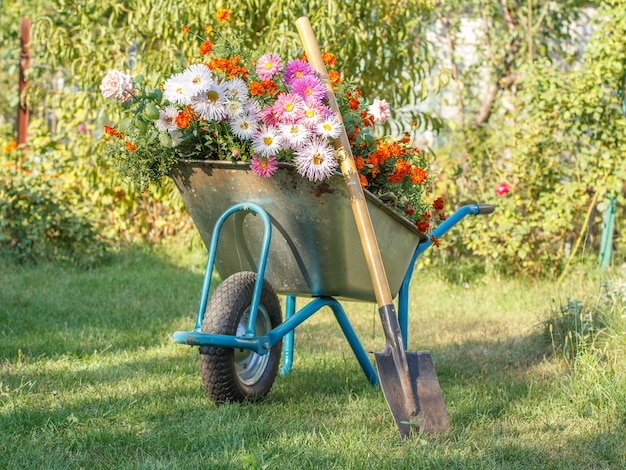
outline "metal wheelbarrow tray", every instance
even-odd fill
[[[281,162],[276,173],[272,178],[262,178],[255,175],[246,163],[215,161],[187,161],[177,165],[171,173],[188,210],[205,244],[209,246],[214,225],[222,213],[236,202],[256,203],[269,213],[273,229],[265,277],[278,293],[302,296],[329,296],[369,301],[375,300],[371,282],[343,178],[340,174],[320,182],[312,182],[299,175],[293,165]],[[385,265],[392,294],[397,294],[417,244],[426,238],[407,220],[397,214],[371,193],[366,192],[368,206]],[[216,260],[216,268],[222,279],[240,271],[256,271],[259,263],[259,250],[263,235],[263,222],[253,214],[241,212],[233,216],[224,226]]]

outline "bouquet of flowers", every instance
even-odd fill
[[[434,176],[430,170],[429,154],[412,145],[412,132],[407,132],[399,139],[387,136],[377,137],[372,131],[377,123],[384,123],[391,115],[390,105],[383,99],[367,103],[351,80],[342,80],[338,72],[332,69],[336,57],[329,53],[322,53],[342,116],[336,116],[328,106],[326,88],[304,56],[285,61],[272,51],[256,55],[242,49],[236,40],[218,30],[228,22],[230,11],[221,8],[216,14],[217,26],[206,24],[197,61],[167,78],[161,86],[153,89],[144,85],[141,77],[133,77],[119,70],[110,70],[103,79],[100,87],[103,97],[120,101],[126,116],[118,125],[105,125],[106,149],[115,167],[142,189],[166,176],[175,162],[187,159],[248,161],[252,172],[261,178],[271,178],[280,162],[291,162],[303,178],[322,180],[339,171],[333,142],[345,125],[362,186],[418,225],[418,231],[425,233],[432,227],[434,218],[444,219],[443,200],[429,198]],[[412,125],[413,134],[418,130]]]

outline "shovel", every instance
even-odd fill
[[[441,390],[434,368],[431,356],[428,351],[410,352],[405,351],[397,316],[376,238],[346,132],[344,127],[341,134],[334,142],[342,173],[344,178],[372,282],[386,341],[384,349],[379,353],[374,353],[380,382],[385,397],[393,416],[401,438],[409,436],[413,430],[428,433],[446,431],[449,427],[449,421]],[[301,17],[295,22],[309,62],[326,86],[329,104],[342,123],[342,119],[331,83],[310,23],[307,17]]]

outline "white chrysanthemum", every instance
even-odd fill
[[[192,98],[200,93],[206,92],[214,82],[211,70],[205,64],[193,64],[182,73],[182,80],[184,83],[184,93],[191,98]]]
[[[234,78],[224,82],[224,91],[227,98],[232,99],[238,100],[243,103],[247,102],[249,95],[247,86],[245,82],[240,78]]]
[[[263,124],[254,135],[252,140],[253,150],[257,153],[264,157],[269,157],[274,156],[282,149],[280,132],[277,128]]]
[[[160,131],[168,131],[170,132],[178,129],[176,122],[176,118],[178,114],[178,109],[172,106],[168,106],[163,110],[159,111],[160,115],[159,119],[154,122],[156,128]]]
[[[335,158],[335,151],[325,140],[318,137],[313,137],[309,143],[296,151],[296,155],[294,159],[298,172],[303,176],[313,181],[325,179],[333,173],[337,167],[337,162]]]
[[[209,121],[222,121],[227,115],[225,105],[225,98],[223,89],[221,85],[214,81],[207,91],[199,94],[192,99],[191,105],[193,110],[203,119]]]
[[[340,121],[334,116],[329,116],[318,124],[317,123],[316,129],[317,133],[322,136],[328,138],[333,139],[337,138],[340,134],[342,129],[342,125]]]
[[[311,131],[301,124],[294,123],[292,124],[284,124],[280,126],[281,134],[289,147],[296,149],[302,146],[307,142],[311,135]]]
[[[181,105],[189,105],[192,97],[185,91],[188,91],[186,87],[185,80],[182,73],[178,73],[173,75],[166,80],[163,87],[164,98],[171,103]]]
[[[257,122],[253,117],[246,113],[242,113],[229,121],[229,125],[233,135],[240,139],[245,140],[251,140],[257,129]]]
[[[244,112],[244,107],[242,103],[238,100],[234,99],[227,99],[225,102],[225,107],[227,115],[232,119]]]
[[[181,130],[178,129],[171,132],[170,131],[170,135],[172,143],[172,147],[176,147],[177,146],[181,143],[183,139],[183,135]]]

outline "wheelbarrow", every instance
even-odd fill
[[[298,175],[293,165],[282,162],[272,178],[258,178],[245,162],[189,161],[179,162],[173,169],[171,175],[208,251],[208,256],[195,325],[191,331],[177,331],[172,335],[175,342],[199,347],[200,374],[206,394],[216,403],[260,400],[269,392],[278,374],[282,356],[281,375],[287,374],[293,368],[294,330],[325,306],[331,309],[369,383],[379,384],[379,376],[341,305],[344,299],[372,302],[376,299],[345,182],[339,173],[321,182],[310,181]],[[397,318],[405,350],[408,343],[408,316],[409,288],[416,260],[431,244],[431,240],[368,191],[363,191],[386,271],[391,294],[398,304]],[[470,204],[460,208],[437,227],[433,235],[439,238],[467,215],[491,213],[494,206],[483,204]],[[412,423],[397,422],[401,435],[408,435]],[[215,270],[222,280],[209,298]],[[296,309],[296,298],[309,299],[305,306]],[[284,295],[284,319],[278,297]]]

